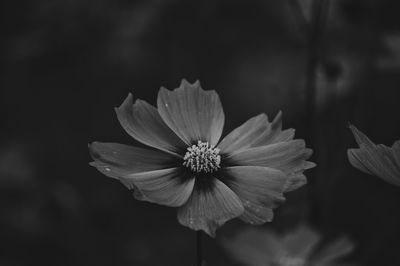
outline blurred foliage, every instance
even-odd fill
[[[0,98],[0,116],[2,123],[0,149],[1,245],[0,265],[11,265],[190,265],[194,254],[194,234],[177,224],[173,210],[138,202],[120,185],[104,177],[87,165],[90,160],[87,150],[87,143],[98,139],[129,144],[132,140],[122,131],[112,110],[129,92],[154,104],[159,86],[177,87],[181,78],[200,79],[204,86],[219,91],[226,114],[227,133],[250,116],[265,112],[272,118],[280,109],[284,111],[284,128],[297,128],[297,137],[313,142],[317,167],[312,178],[314,185],[289,194],[287,204],[277,211],[272,226],[280,231],[315,213],[313,225],[327,236],[345,233],[359,243],[351,258],[360,265],[400,266],[400,259],[397,255],[400,216],[398,210],[400,195],[398,188],[353,169],[346,160],[346,149],[354,144],[347,127],[348,120],[362,128],[378,143],[388,143],[400,136],[398,55],[399,46],[396,40],[400,29],[399,2],[394,0],[331,0],[326,28],[323,37],[323,56],[318,68],[317,110],[315,140],[305,135],[306,129],[304,81],[307,52],[307,39],[299,19],[309,17],[310,1],[300,1],[301,12],[295,13],[287,1],[234,1],[152,0],[148,1],[72,0],[24,0],[2,2],[3,40],[1,46],[2,68]],[[214,242],[206,239],[206,258],[210,265],[226,265],[226,259]],[[227,225],[219,234],[228,236],[243,226],[238,221]]]

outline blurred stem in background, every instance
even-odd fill
[[[288,0],[289,7],[291,8],[295,20],[299,28],[304,34],[306,39],[307,51],[305,77],[305,95],[306,135],[310,144],[311,148],[316,149],[317,140],[315,134],[316,113],[317,77],[318,66],[323,58],[323,52],[324,52],[322,39],[327,20],[329,5],[329,0],[310,0],[309,5],[304,4],[304,2],[302,7],[299,1],[305,1],[303,0]],[[318,225],[320,217],[318,202],[316,192],[316,181],[312,172],[309,175],[308,193],[309,207],[309,222],[314,225]],[[318,163],[318,158],[313,159],[319,164]],[[305,15],[309,11],[310,16]],[[306,8],[311,10],[303,10]]]
[[[315,134],[316,108],[316,97],[317,89],[316,85],[318,65],[320,64],[324,52],[322,39],[327,19],[329,4],[329,0],[313,0],[311,4],[311,18],[307,32],[308,36],[308,41],[307,45],[308,49],[305,81],[306,101],[305,99],[306,117],[306,133],[310,143],[310,145],[315,151],[317,140]],[[312,174],[309,183],[309,205],[310,207],[309,214],[310,224],[319,225],[320,213],[316,192],[316,181]],[[318,158],[315,159],[318,165]]]
[[[197,230],[199,231],[196,231],[196,253],[197,261],[196,266],[202,266],[203,264],[203,256],[202,239],[202,234],[203,234],[201,230]]]

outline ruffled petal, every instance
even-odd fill
[[[311,156],[313,150],[305,148],[305,142],[302,140],[293,140],[285,142],[281,142],[265,146],[247,149],[242,151],[236,152],[227,157],[228,162],[233,165],[263,166],[277,169],[287,174],[295,173],[305,169],[307,165],[309,168],[311,164],[307,164],[305,160]]]
[[[250,119],[227,135],[218,145],[218,147],[221,151],[221,153],[232,153],[232,152],[251,147],[253,142],[257,141],[257,138],[261,137],[264,133],[269,127],[268,118],[266,114],[261,114]]]
[[[271,123],[269,129],[265,132],[263,136],[256,141],[252,146],[253,147],[263,146],[268,145],[273,143],[284,142],[292,140],[294,138],[295,130],[291,128],[282,131],[282,113],[280,110],[279,112]]]
[[[165,169],[131,174],[122,178],[122,181],[129,187],[133,189],[137,188],[141,193],[139,196],[144,200],[150,201],[150,202],[173,207],[178,207],[183,205],[188,199],[193,191],[194,183],[194,178],[187,177],[183,176],[183,173],[180,173],[179,168],[168,168],[170,169]]]
[[[215,146],[218,142],[222,133],[224,122],[224,115],[221,103],[219,99],[218,94],[214,91],[204,91],[201,87],[198,81],[193,84],[189,84],[186,80],[183,80],[179,88],[172,91],[162,88],[159,91],[157,104],[159,113],[167,125],[188,145],[195,143],[200,140],[208,142],[211,146]]]
[[[160,116],[156,108],[142,100],[136,100],[133,105],[132,94],[129,94],[121,106],[115,109],[118,118],[120,123],[127,133],[140,142],[146,145],[168,152],[177,153],[186,147],[184,143],[164,122]]]
[[[118,178],[134,173],[143,172],[161,169],[169,167],[175,163],[178,158],[171,154],[156,150],[145,149],[116,143],[108,143],[94,142],[88,145],[90,154],[95,161],[90,164],[109,177]]]
[[[306,184],[307,184],[307,179],[305,175],[303,173],[304,170],[310,169],[316,166],[316,164],[312,162],[306,161],[304,161],[303,167],[299,170],[295,172],[288,174],[288,181],[285,188],[284,192],[289,192],[297,189]]]
[[[276,207],[285,200],[282,194],[286,186],[288,178],[286,174],[278,170],[266,167],[250,166],[237,166],[233,167],[228,167],[224,169],[224,173],[228,176],[226,183],[239,197],[243,203],[244,207],[244,213],[240,218],[244,221],[251,224],[262,224],[271,221],[273,217],[272,209]]]
[[[398,159],[398,152],[396,143],[390,148],[381,144],[376,145],[364,134],[351,124],[350,127],[356,140],[360,147],[359,149],[348,149],[347,153],[350,163],[356,168],[368,174],[374,175],[379,177],[394,185],[400,186],[400,162]]]
[[[214,179],[212,185],[208,188],[203,188],[199,186],[197,181],[192,194],[187,203],[178,210],[178,219],[181,224],[195,230],[202,230],[212,237],[215,237],[215,230],[229,220],[239,216],[243,213],[244,209],[242,203],[236,194],[228,187],[223,183],[217,179]]]
[[[280,111],[271,124],[266,114],[261,114],[250,119],[227,135],[218,145],[222,153],[227,154],[240,151],[249,148],[267,145],[272,143],[288,141],[293,139],[294,135],[294,129],[281,130],[282,124],[282,114]]]

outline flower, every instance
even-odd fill
[[[253,228],[244,230],[238,234],[232,239],[223,241],[224,249],[236,260],[244,265],[251,266],[331,266],[338,265],[334,261],[350,253],[353,249],[353,244],[346,238],[342,237],[333,242],[328,244],[319,249],[321,236],[317,233],[304,225],[291,232],[282,235],[278,235],[272,231],[255,229]]]
[[[351,124],[350,128],[360,148],[358,149],[348,149],[347,153],[350,163],[356,168],[368,174],[377,176],[394,185],[400,186],[400,140],[395,141],[391,148],[381,144],[376,145],[364,134]]]
[[[305,184],[306,180],[303,171],[315,165],[305,160],[311,156],[312,150],[305,148],[304,140],[293,140],[294,129],[281,130],[281,113],[270,123],[265,113],[255,116],[233,131],[220,141],[224,123],[224,113],[218,95],[215,91],[204,91],[198,81],[192,84],[183,79],[179,88],[172,91],[161,88],[158,94],[157,109],[143,100],[137,100],[133,103],[131,93],[116,111],[117,116],[123,128],[135,139],[149,147],[142,148],[113,143],[104,143],[94,142],[88,146],[94,162],[90,164],[107,176],[117,179],[127,187],[134,190],[134,195],[137,199],[173,207],[179,207],[177,218],[181,224],[195,230],[202,230],[214,237],[216,229],[227,221],[236,217],[252,224],[261,224],[271,220],[273,216],[272,209],[284,200],[283,193],[297,188]]]

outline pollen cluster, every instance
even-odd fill
[[[217,148],[210,147],[209,143],[207,142],[198,141],[198,143],[187,148],[187,151],[183,158],[184,160],[183,165],[187,167],[192,171],[196,173],[200,173],[202,172],[207,173],[211,173],[216,171],[220,168],[221,158],[219,154],[219,149]]]

